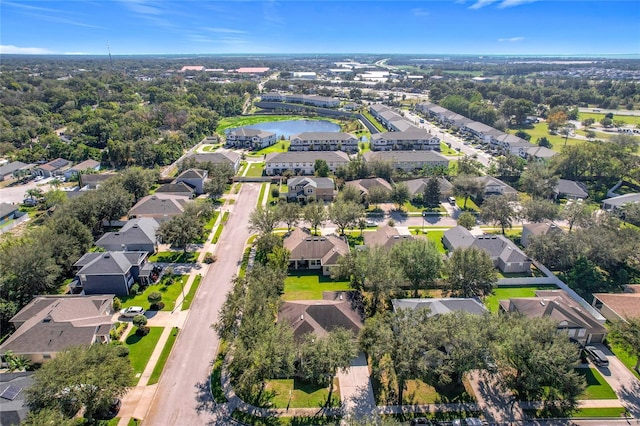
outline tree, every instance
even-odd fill
[[[520,183],[522,190],[530,194],[534,198],[548,198],[552,196],[558,183],[558,176],[554,174],[553,170],[547,164],[538,162],[531,162],[520,177]]]
[[[88,347],[73,347],[59,352],[56,357],[43,365],[33,376],[34,383],[25,392],[25,398],[30,409],[36,413],[42,410],[49,409],[62,412],[66,417],[71,417],[83,406],[84,416],[91,421],[95,413],[109,407],[116,398],[124,396],[133,380],[133,371],[128,357],[122,356],[117,346],[111,345],[95,344]],[[68,411],[64,409],[68,407],[74,407]]]
[[[577,406],[577,398],[583,391],[585,387],[584,379],[574,371],[579,359],[579,351],[576,345],[570,342],[565,333],[559,333],[556,320],[547,317],[531,318],[524,316],[509,315],[501,318],[503,322],[499,328],[494,345],[493,354],[499,373],[496,377],[502,389],[512,391],[516,399],[530,401],[542,401],[544,410],[552,417],[567,417]]]
[[[44,205],[45,209],[49,209],[58,205],[65,203],[68,199],[64,191],[58,189],[47,191],[44,195]]]
[[[433,242],[429,240],[416,239],[414,240],[406,240],[394,246],[391,251],[391,256],[395,263],[403,272],[404,276],[411,284],[414,293],[414,297],[418,297],[418,290],[430,287],[439,276],[442,265],[442,256]]]
[[[612,324],[611,333],[609,334],[609,338],[619,345],[630,355],[635,357],[637,361],[634,369],[640,373],[640,317],[628,317],[623,321],[614,321]]]
[[[476,219],[474,215],[472,213],[468,212],[463,212],[458,216],[457,220],[457,224],[464,227],[469,230],[473,228],[476,224]]]
[[[37,188],[31,188],[25,192],[25,197],[33,201],[34,202],[36,202],[43,197],[44,193],[43,189]]]
[[[565,111],[559,110],[549,114],[547,117],[548,130],[551,132],[555,131],[566,123],[567,119],[567,115]]]
[[[522,202],[522,208],[521,215],[528,220],[532,222],[542,222],[546,220],[556,220],[559,216],[559,206],[550,200],[538,200],[530,199]]]
[[[98,196],[96,206],[97,219],[99,220],[98,225],[102,225],[103,220],[109,223],[126,215],[133,204],[134,196],[115,181],[110,180],[95,191]]]
[[[431,177],[427,182],[424,190],[423,199],[424,204],[428,207],[438,207],[440,203],[440,199],[441,195],[440,190],[440,185],[437,177]]]
[[[457,175],[481,176],[482,172],[483,165],[478,161],[472,157],[466,155],[458,159]]]
[[[545,136],[544,136],[537,139],[537,145],[542,147],[551,148],[551,143],[547,137]]]
[[[76,419],[71,419],[67,418],[58,410],[45,408],[37,412],[29,412],[27,419],[21,423],[21,426],[77,426],[77,422]]]
[[[275,209],[264,207],[260,205],[250,214],[249,221],[249,228],[250,230],[259,232],[260,234],[264,234],[272,232],[279,219],[277,212]]]
[[[338,194],[337,199],[346,202],[351,202],[360,203],[363,201],[361,192],[355,187],[350,185],[344,185],[340,192]]]
[[[301,346],[299,356],[301,373],[306,379],[323,386],[329,386],[329,392],[325,406],[330,406],[333,392],[333,381],[338,369],[348,370],[351,364],[352,359],[356,356],[356,346],[353,333],[343,328],[336,328],[328,332],[327,336],[321,337],[315,336],[310,333],[305,336],[306,337]]]
[[[565,140],[564,145],[566,148],[567,141],[569,136],[574,132],[576,127],[573,123],[566,123],[561,127],[560,132],[560,134],[564,136],[565,136]]]
[[[396,204],[398,210],[402,210],[402,205],[409,200],[409,191],[407,186],[405,182],[400,182],[393,185],[391,190],[390,197],[391,201]]]
[[[453,192],[455,196],[460,197],[464,197],[463,209],[466,209],[466,205],[469,197],[473,196],[474,197],[479,195],[484,192],[484,185],[481,180],[473,176],[467,175],[459,175],[452,181],[453,187]]]
[[[490,256],[487,252],[476,247],[471,247],[454,250],[451,256],[447,261],[444,269],[449,292],[458,297],[484,297],[491,294],[497,282],[497,278],[496,271]]]
[[[180,215],[174,217],[160,225],[155,234],[160,238],[162,242],[170,244],[176,247],[182,247],[186,254],[188,245],[198,240],[202,235],[203,229],[203,225],[199,219],[195,214],[189,214],[185,212]]]
[[[373,186],[369,191],[367,198],[369,202],[375,206],[375,205],[386,202],[390,199],[390,193],[385,187],[381,186]]]
[[[134,201],[137,201],[148,194],[152,186],[156,180],[156,172],[153,170],[144,169],[140,167],[131,167],[120,173],[115,179],[119,181],[124,189],[133,195]]]
[[[505,235],[505,228],[511,228],[516,216],[516,212],[513,206],[515,199],[511,196],[502,194],[500,195],[492,195],[486,198],[483,203],[480,215],[481,219],[486,222],[500,225],[503,235]]]
[[[297,203],[282,202],[276,208],[278,220],[287,223],[287,230],[289,231],[296,226],[300,218],[302,210],[301,206]]]
[[[206,194],[208,194],[211,199],[215,200],[219,198],[223,194],[226,189],[228,182],[227,180],[214,177],[206,181],[203,188]]]
[[[338,200],[329,206],[328,216],[330,220],[338,226],[341,235],[344,235],[345,228],[355,226],[359,218],[364,217],[364,209],[362,205],[351,202],[345,202]]]
[[[637,226],[640,226],[640,203],[626,203],[623,207],[622,211],[623,215],[624,222],[630,223]]]
[[[139,314],[134,317],[132,321],[134,326],[138,327],[139,328],[144,327],[147,323],[148,321],[145,315]]]
[[[598,266],[584,256],[579,256],[572,267],[566,272],[562,274],[563,281],[584,298],[591,300],[592,293],[605,292],[609,290],[605,277]]]
[[[314,174],[319,177],[326,177],[329,175],[330,171],[329,167],[326,161],[322,159],[316,159],[314,165]]]
[[[303,209],[303,216],[306,221],[310,223],[315,233],[317,233],[317,228],[325,221],[327,216],[324,206],[321,202],[313,202],[306,205]]]

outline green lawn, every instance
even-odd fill
[[[614,344],[609,343],[610,349],[623,364],[640,380],[640,374],[634,368],[637,362],[637,357],[631,355],[619,346]]]
[[[576,371],[586,379],[587,387],[585,390],[577,399],[581,400],[586,399],[586,400],[595,399],[617,399],[616,394],[602,376],[596,368],[577,368]]]
[[[192,263],[196,262],[198,256],[198,252],[171,251],[166,252],[158,252],[154,254],[149,256],[148,261],[151,262],[174,263]]]
[[[328,395],[328,387],[320,387],[314,384],[305,382],[298,378],[293,379],[280,379],[270,380],[266,382],[265,391],[275,393],[271,401],[274,408],[315,408],[323,406],[326,402]],[[334,388],[332,396],[332,406],[338,406],[340,401],[340,393],[338,380],[334,378]]]
[[[430,230],[426,226],[423,233],[423,227],[410,227],[410,232],[414,235],[425,235],[426,233],[426,238],[434,243],[440,253],[445,254],[446,250],[442,242],[443,235],[445,231],[441,230]]]
[[[216,403],[223,403],[227,402],[227,400],[221,385],[221,376],[222,368],[226,354],[227,350],[227,341],[221,340],[218,353],[215,360],[210,377],[210,383],[211,391],[213,398]]]
[[[546,122],[542,122],[534,124],[533,128],[511,129],[508,131],[515,134],[518,130],[522,130],[531,135],[530,143],[536,144],[539,138],[546,137],[551,142],[553,151],[562,151],[565,145],[565,138],[561,135],[550,135],[548,131],[548,127]],[[585,143],[585,141],[580,139],[568,138],[566,142],[566,146],[581,144]]]
[[[249,152],[246,156],[253,157],[262,157],[268,153],[279,152],[286,152],[289,150],[290,142],[289,140],[279,140],[274,144],[256,151]]]
[[[466,207],[464,207],[465,203],[465,201],[464,197],[456,197],[456,205],[461,209],[474,212],[479,212],[480,210],[479,208],[471,197],[468,198],[466,203]]]
[[[337,291],[350,289],[349,282],[345,281],[334,281],[329,277],[323,276],[320,272],[300,271],[291,271],[285,282],[285,286],[283,300],[318,300],[322,299],[322,291]]]
[[[212,239],[212,243],[215,244],[218,242],[220,235],[224,227],[221,223],[216,230],[216,231]]]
[[[367,111],[363,111],[363,116],[364,116],[381,132],[385,132],[387,131],[381,123],[377,120]]]
[[[181,307],[181,310],[185,310],[189,309],[195,295],[200,284],[202,279],[202,275],[198,274],[195,278],[191,285],[189,292],[186,295]]]
[[[143,372],[156,345],[163,331],[163,327],[150,327],[150,333],[143,337],[136,335],[136,327],[133,328],[126,338],[125,343],[130,351],[129,356],[134,372],[137,378]]]
[[[277,203],[279,198],[274,198],[271,191],[274,189],[272,188],[278,188],[279,191],[280,189],[278,184],[270,184],[270,185],[267,190],[268,192],[268,199],[267,203],[270,205],[273,205]],[[282,194],[282,193],[283,192],[279,193]]]
[[[535,291],[540,289],[543,290],[557,289],[557,287],[553,285],[549,285],[547,286],[533,286],[511,287],[501,287],[495,288],[493,294],[485,298],[484,303],[487,308],[492,312],[498,312],[499,308],[499,300],[523,297],[535,297]]]
[[[239,277],[243,277],[246,275],[246,271],[248,264],[251,248],[252,247],[247,247],[244,252],[240,268],[238,275]]]
[[[147,298],[150,293],[157,291],[162,294],[162,301],[165,305],[162,311],[172,311],[175,306],[175,302],[177,298],[181,293],[182,289],[180,282],[181,279],[183,285],[185,284],[188,277],[187,275],[170,275],[168,274],[163,276],[161,280],[158,283],[147,286],[143,293],[133,296],[124,296],[120,297],[123,308],[134,306],[142,306],[146,311],[150,305]],[[174,282],[170,283],[170,278],[174,278]]]
[[[171,351],[177,337],[179,330],[176,326],[173,331],[169,336],[165,344],[147,384],[148,385],[154,384],[158,382]]]
[[[214,211],[212,218],[205,224],[204,229],[207,233],[210,233],[216,221],[219,214],[220,213],[216,211],[215,213]]]
[[[249,168],[245,176],[252,177],[261,177],[263,174],[264,167],[264,163],[260,162],[262,163],[251,163],[249,164]]]
[[[625,409],[621,407],[606,407],[604,408],[582,408],[577,410],[570,418],[613,418],[624,417]]]
[[[442,155],[449,156],[461,156],[462,154],[458,151],[449,147],[446,143],[442,142],[440,142],[440,152]]]
[[[420,380],[408,380],[403,395],[403,402],[405,405],[420,404],[447,403],[468,402],[474,399],[466,389],[464,385],[454,385],[446,389],[438,390],[432,386]]]
[[[336,418],[318,415],[308,416],[282,417],[268,416],[270,417],[260,417],[242,412],[236,409],[232,412],[231,417],[244,425],[261,426],[293,426],[312,425],[317,426],[328,425],[332,425],[336,426],[340,425],[340,418]]]
[[[615,121],[621,121],[627,124],[636,125],[640,125],[640,116],[622,115],[614,114],[613,119]],[[605,114],[603,113],[596,113],[580,112],[578,116],[579,120],[582,121],[588,118],[592,118],[598,123],[604,118]]]
[[[220,143],[218,144],[208,144],[203,146],[202,150],[206,152],[212,152],[223,146],[224,145]]]
[[[270,184],[266,183],[262,183],[261,186],[257,203],[258,203],[258,207],[262,205],[262,200],[263,200],[266,189],[267,188],[268,188]]]

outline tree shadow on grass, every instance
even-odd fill
[[[133,345],[139,342],[143,339],[144,336],[141,336],[136,333],[133,333],[126,338],[125,343],[128,345]]]

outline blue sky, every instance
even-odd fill
[[[107,54],[107,42],[113,54],[161,54],[294,53],[407,53],[430,54],[531,54],[557,55],[592,54],[640,54],[640,1],[475,0],[423,1],[209,1],[204,0],[158,1],[135,0],[63,1],[37,1],[3,0],[0,4],[0,52],[35,54]]]

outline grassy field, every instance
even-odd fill
[[[130,350],[129,357],[137,379],[141,373],[142,374],[157,343],[163,331],[163,327],[150,327],[150,333],[143,337],[136,335],[136,327],[133,328],[126,338],[125,343]]]
[[[212,243],[215,244],[217,243],[224,227],[221,223],[216,230],[216,231],[212,239]]]
[[[570,418],[611,418],[624,417],[625,409],[621,407],[610,407],[608,408],[584,408],[577,410]]]
[[[622,363],[640,380],[640,374],[634,368],[637,362],[637,357],[631,355],[619,346],[614,344],[609,344],[611,350]]]
[[[270,205],[276,204],[279,198],[274,198],[272,194],[273,187],[274,188],[278,188],[280,191],[279,185],[277,184],[270,184],[270,185],[267,190],[268,190],[268,198],[267,203]],[[286,189],[286,184],[285,187]]]
[[[462,154],[458,151],[449,147],[446,143],[442,142],[440,142],[440,152],[442,155],[449,156],[461,156]]]
[[[167,252],[158,252],[148,257],[148,262],[177,263],[192,263],[196,262],[198,256],[198,252],[171,251]]]
[[[364,116],[381,132],[386,132],[386,130],[382,124],[377,120],[367,111],[363,111],[363,116]]]
[[[445,254],[446,250],[442,242],[442,238],[445,231],[441,230],[430,230],[425,226],[424,231],[426,234],[426,238],[434,243],[440,253]],[[410,227],[410,231],[413,235],[424,236],[422,227]]]
[[[615,393],[596,368],[577,368],[576,371],[586,379],[587,387],[585,390],[578,398],[579,400],[588,399],[586,400],[595,399],[618,399]]]
[[[193,281],[189,290],[185,297],[180,310],[185,310],[189,309],[195,295],[200,284],[202,279],[202,275],[198,274]]]
[[[495,288],[493,294],[484,299],[484,305],[492,312],[498,312],[499,306],[499,300],[523,297],[535,297],[535,291],[544,289],[548,290],[553,289],[557,289],[557,287],[553,285],[547,286],[534,286],[512,287],[501,287]]]
[[[150,305],[147,298],[150,293],[156,291],[162,293],[162,301],[165,305],[162,311],[172,311],[175,306],[175,301],[180,294],[182,288],[180,282],[181,279],[183,286],[189,276],[186,275],[164,275],[160,281],[157,284],[149,285],[143,293],[133,296],[121,296],[122,307],[125,308],[131,306],[141,306],[145,309],[148,309]],[[170,284],[171,277],[174,277],[174,282]]]
[[[626,124],[636,125],[640,125],[640,116],[624,115],[614,114],[613,121],[620,121]],[[580,112],[578,118],[581,121],[590,118],[594,119],[596,122],[600,122],[604,118],[605,114],[603,113],[594,113]]]
[[[219,214],[220,213],[216,211],[215,213],[214,211],[212,218],[205,224],[204,229],[207,233],[207,234],[211,232]]]
[[[345,281],[334,281],[329,277],[323,276],[320,272],[302,271],[291,271],[289,276],[285,279],[285,285],[283,297],[284,300],[318,300],[322,299],[322,291],[337,291],[350,289],[349,282]]]
[[[318,387],[317,385],[305,382],[298,378],[293,379],[280,379],[270,380],[266,382],[265,391],[275,393],[271,401],[274,408],[318,408],[324,406],[328,397],[328,387]],[[340,401],[340,393],[338,380],[334,378],[334,388],[332,396],[332,406],[338,406]]]
[[[561,135],[550,135],[548,131],[547,123],[544,122],[534,124],[533,128],[523,128],[520,129],[531,135],[530,143],[536,144],[539,138],[546,137],[551,142],[553,151],[562,151],[565,145],[565,138]],[[568,138],[566,142],[566,146],[583,144],[586,141],[572,138]],[[509,133],[516,133],[518,129],[512,130],[510,128]]]
[[[456,197],[456,205],[461,209],[465,209],[468,211],[479,212],[480,210],[479,208],[471,197],[469,197],[466,203],[466,208],[462,207],[465,205],[465,201],[464,197]]]
[[[262,157],[269,153],[276,152],[287,152],[289,149],[290,141],[286,140],[279,140],[274,144],[256,151],[254,151],[247,153],[247,157]]]
[[[264,165],[264,163],[251,163],[248,170],[246,174],[246,176],[253,177],[259,177],[263,175]]]
[[[148,385],[154,384],[158,382],[176,339],[179,331],[180,330],[175,326],[173,331],[169,336],[165,344],[147,384]]]
[[[465,386],[457,385],[439,392],[434,387],[419,380],[409,380],[406,385],[406,388],[403,394],[403,404],[407,405],[418,404],[449,403],[469,402],[474,399],[471,395],[474,393],[470,390],[468,391]]]

